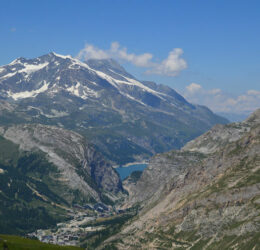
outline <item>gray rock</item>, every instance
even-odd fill
[[[122,190],[121,183],[118,175],[108,162],[87,142],[83,136],[71,131],[56,127],[37,124],[26,124],[22,125],[16,125],[6,128],[0,127],[0,134],[5,138],[19,145],[20,150],[33,152],[38,151],[44,152],[50,162],[57,166],[62,175],[65,182],[71,189],[80,190],[83,194],[90,195],[97,200],[100,199],[99,195],[102,190],[109,192],[116,193]],[[97,186],[97,188],[93,188],[89,182],[85,180],[90,177]]]

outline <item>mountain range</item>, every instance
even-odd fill
[[[97,60],[91,59],[85,62],[80,61],[70,56],[66,56],[50,53],[34,59],[19,58],[7,65],[0,67],[0,125],[37,123],[47,125],[52,125],[75,131],[86,137],[89,142],[113,164],[123,164],[149,158],[153,154],[179,148],[188,141],[203,133],[217,123],[227,123],[227,120],[213,113],[206,107],[191,104],[170,87],[145,81],[140,81],[130,74],[113,59]]]
[[[215,114],[205,107],[191,104],[170,87],[151,82],[138,80],[112,59],[80,61],[72,57],[51,53],[34,59],[19,58],[7,65],[0,67],[0,233],[22,235],[27,233],[47,242],[63,244],[72,243],[92,249],[256,249],[259,245],[260,220],[259,216],[260,182],[259,176],[260,152],[260,113],[259,109],[243,122],[227,124],[227,120]],[[143,172],[135,172],[122,183],[113,166],[150,158],[149,164]]]

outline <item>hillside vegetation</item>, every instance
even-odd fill
[[[43,243],[37,240],[33,240],[16,236],[8,235],[4,235],[0,234],[0,247],[1,249],[10,250],[37,250],[79,250],[82,248],[71,246],[61,246]]]

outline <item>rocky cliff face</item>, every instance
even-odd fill
[[[124,227],[121,233],[107,240],[104,245],[115,245],[120,249],[234,249],[255,249],[259,248],[260,230],[260,138],[260,110],[256,110],[245,122],[216,127],[200,137],[189,143],[179,151],[173,151],[155,156],[136,184],[132,185],[129,199],[126,205],[141,204],[142,208],[137,218]]]
[[[63,179],[65,184],[73,190],[78,190],[87,196],[90,196],[97,200],[101,199],[99,196],[102,190],[109,192],[116,193],[122,189],[120,180],[117,173],[114,170],[104,159],[101,154],[96,151],[90,144],[88,144],[84,137],[74,132],[56,127],[37,124],[29,124],[25,125],[16,125],[5,128],[0,127],[0,134],[6,139],[19,146],[19,151],[36,152],[40,151],[44,153],[49,162],[56,166],[61,175],[61,179]],[[90,184],[94,182],[94,186]]]

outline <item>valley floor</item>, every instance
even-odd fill
[[[84,246],[94,239],[94,245],[96,241],[95,237],[97,234],[99,238],[101,234],[106,237],[111,236],[113,230],[107,233],[114,226],[123,222],[135,215],[135,209],[125,210],[118,210],[113,207],[108,207],[102,204],[97,203],[92,207],[91,205],[81,206],[77,205],[70,211],[71,219],[67,221],[57,224],[56,227],[48,229],[40,229],[27,235],[31,238],[36,238],[40,241],[46,243],[59,245],[64,246]],[[92,247],[92,242],[89,246]],[[88,238],[87,242],[84,241]]]

